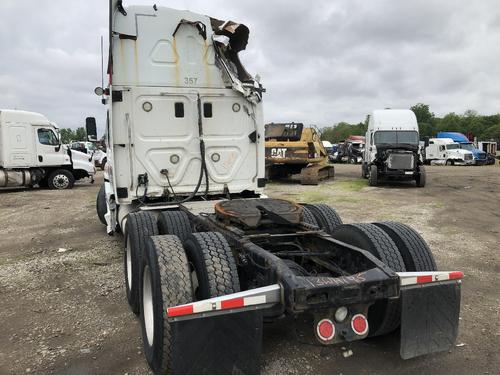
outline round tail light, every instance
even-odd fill
[[[320,339],[324,341],[329,341],[333,339],[335,335],[335,327],[333,323],[330,319],[323,319],[318,322],[316,329],[317,333],[317,334]]]
[[[351,327],[352,329],[356,334],[361,336],[366,334],[367,333],[369,328],[368,323],[368,322],[365,316],[361,314],[357,314],[352,317],[351,322]]]

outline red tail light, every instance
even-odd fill
[[[351,322],[351,327],[356,334],[361,336],[366,334],[367,333],[369,328],[368,323],[368,322],[365,316],[361,314],[357,314],[352,317]]]
[[[329,319],[323,319],[318,322],[316,329],[318,337],[323,341],[329,341],[333,339],[335,335],[335,326],[333,322]]]

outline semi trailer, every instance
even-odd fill
[[[55,123],[51,122],[42,114],[18,110],[1,110],[0,111],[0,188],[23,187],[32,187],[36,185],[53,189],[71,189],[76,181],[88,177],[92,182],[96,170],[86,154],[70,149],[61,143],[59,129]]]
[[[304,333],[320,345],[334,345],[386,334],[400,328],[402,358],[407,358],[450,349],[457,337],[460,305],[461,271],[438,271],[430,249],[416,231],[401,223],[389,222],[344,224],[334,208],[321,204],[309,205],[268,198],[264,195],[265,151],[262,109],[263,86],[245,70],[237,54],[247,46],[249,30],[245,25],[189,12],[154,6],[126,6],[120,1],[110,0],[110,21],[109,86],[95,91],[104,94],[108,108],[107,141],[108,161],[105,168],[105,181],[97,196],[97,211],[109,234],[121,230],[124,240],[123,262],[126,296],[132,311],[139,316],[146,360],[155,374],[259,374],[264,320],[270,322],[290,315],[305,328]]]

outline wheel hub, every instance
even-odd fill
[[[143,276],[143,316],[145,329],[146,333],[146,337],[149,345],[152,346],[154,337],[154,323],[153,304],[153,300],[151,280],[151,274],[150,269],[147,264],[144,269]]]
[[[54,186],[59,189],[64,189],[68,187],[69,185],[69,180],[67,176],[63,174],[59,174],[54,177],[53,182]]]
[[[131,239],[127,238],[126,253],[126,257],[127,271],[126,269],[127,275],[127,282],[129,290],[133,289],[132,288],[132,264],[130,244],[130,240]]]

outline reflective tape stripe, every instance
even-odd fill
[[[193,306],[189,305],[181,305],[181,306],[169,308],[168,311],[168,316],[172,317],[185,315],[189,314],[193,314]]]
[[[451,272],[403,272],[397,273],[400,278],[400,284],[401,286],[421,284],[435,282],[451,280],[455,280],[462,279],[464,275],[459,271],[453,271]]]
[[[178,317],[227,310],[231,310],[254,306],[257,307],[264,305],[280,302],[281,292],[281,288],[278,284],[236,293],[229,295],[218,297],[183,305],[167,308],[166,312],[168,317]]]
[[[221,302],[221,309],[239,308],[245,306],[245,302],[244,298],[235,298],[237,299],[233,299]]]

